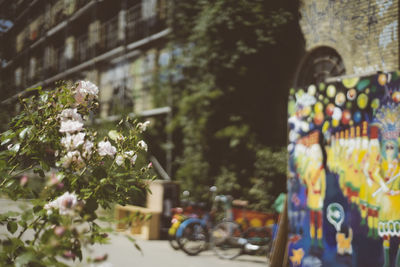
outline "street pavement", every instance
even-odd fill
[[[266,257],[245,255],[242,255],[233,260],[221,260],[211,251],[204,251],[196,256],[187,256],[184,252],[174,250],[166,240],[157,240],[151,241],[135,239],[141,250],[140,252],[127,237],[125,233],[118,232],[110,235],[110,243],[103,245],[96,245],[83,251],[84,260],[89,255],[93,257],[101,256],[107,253],[108,257],[107,261],[108,265],[93,265],[83,262],[84,263],[77,262],[73,263],[69,262],[64,262],[69,265],[77,267],[130,267],[134,266],[141,267],[216,267],[222,266],[237,267],[263,267],[268,266]],[[16,202],[6,199],[0,199],[0,213],[13,210],[17,212],[19,205],[28,205],[21,201]],[[9,235],[4,226],[0,228],[0,237],[4,237],[4,234]],[[34,235],[28,231],[26,236]]]
[[[129,267],[133,266],[146,267],[155,267],[159,266],[170,267],[216,267],[220,266],[241,267],[257,267],[268,266],[267,263],[266,257],[245,255],[242,255],[233,260],[222,260],[216,257],[212,251],[205,251],[196,256],[187,256],[184,252],[175,250],[169,245],[168,241],[160,240],[151,241],[137,240],[138,245],[142,248],[142,253],[138,251],[128,239],[121,234],[116,236],[111,236],[111,244],[99,246],[96,246],[93,255],[102,255],[102,253],[108,253],[109,256],[107,261],[111,263],[113,267]]]

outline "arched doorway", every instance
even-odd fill
[[[328,77],[335,77],[344,75],[346,72],[341,56],[332,48],[328,47],[318,47],[305,55],[300,64],[296,74],[294,86],[298,88],[306,86],[312,84],[318,84],[325,81]]]

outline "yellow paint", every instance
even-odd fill
[[[250,220],[250,225],[253,227],[261,227],[262,225],[262,221],[260,219],[256,218]]]
[[[301,248],[297,249],[292,249],[292,256],[290,256],[290,259],[294,267],[295,266],[300,266],[303,258],[304,256],[304,250]]]

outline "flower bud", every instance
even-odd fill
[[[20,184],[21,186],[25,186],[28,182],[29,179],[28,176],[24,175],[20,178]]]
[[[55,236],[56,235],[60,237],[65,233],[66,229],[65,227],[61,226],[56,226],[54,229]]]
[[[95,257],[94,260],[94,262],[101,262],[107,260],[108,256],[107,254],[103,254],[105,255]]]
[[[64,183],[61,182],[57,184],[57,189],[61,190],[64,186]]]
[[[63,257],[68,259],[72,259],[74,260],[76,256],[72,251],[66,251],[63,253]]]

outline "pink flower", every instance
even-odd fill
[[[81,122],[83,121],[81,115],[78,113],[76,108],[72,109],[67,109],[63,110],[59,116],[57,117],[59,117],[61,121],[72,120],[73,120]]]
[[[61,226],[56,226],[54,229],[54,231],[55,235],[60,236],[62,236],[65,232],[66,231],[65,227]]]
[[[81,133],[79,133],[72,135],[69,134],[61,139],[61,144],[69,151],[77,149],[78,147],[84,143],[85,133],[79,132]]]
[[[98,145],[98,151],[100,156],[104,156],[108,155],[113,157],[117,151],[115,147],[111,145],[112,144],[108,141],[100,141]]]
[[[91,100],[98,97],[98,95],[99,91],[97,86],[91,82],[89,81],[80,81],[76,89],[75,99],[78,104],[82,104],[86,103],[86,99]]]
[[[75,163],[78,168],[82,167],[84,166],[84,162],[79,151],[69,151],[61,160],[61,162],[64,168],[68,168],[72,163]]]
[[[84,144],[83,147],[83,151],[82,156],[88,159],[89,159],[92,152],[92,150],[94,146],[93,142],[87,140]]]
[[[79,131],[81,131],[83,127],[83,123],[82,123],[78,121],[70,120],[66,120],[68,121],[61,121],[61,126],[59,131],[62,133],[73,133]]]
[[[95,257],[94,260],[94,262],[100,262],[105,261],[108,257],[108,255],[107,254],[103,254],[105,255]]]
[[[61,190],[64,186],[64,183],[61,182],[57,184],[57,189]]]
[[[69,259],[75,259],[76,255],[71,251],[66,251],[63,253],[63,257]]]
[[[51,175],[49,183],[53,186],[53,185],[57,185],[64,179],[64,175],[63,173],[59,173],[57,174],[53,172]]]
[[[147,166],[149,169],[152,168],[152,162],[149,162],[148,166]]]
[[[69,192],[65,192],[63,195],[45,205],[44,207],[47,211],[48,215],[52,213],[52,209],[58,209],[60,215],[72,215],[74,214],[74,210],[78,203],[78,201],[77,197],[74,193],[70,194]]]
[[[23,175],[20,180],[20,184],[21,186],[25,186],[28,182],[29,178],[27,177],[29,176]]]

